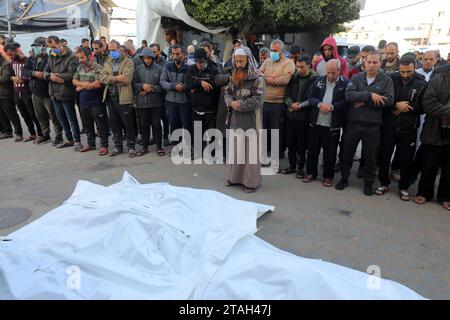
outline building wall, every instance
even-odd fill
[[[384,39],[388,41],[405,41],[411,46],[415,46],[424,45],[429,46],[446,45],[450,45],[450,6],[448,0],[431,0],[425,3],[386,13],[373,15],[370,14],[387,11],[391,8],[398,8],[406,4],[414,3],[416,1],[402,2],[393,2],[392,7],[379,6],[370,11],[366,10],[360,11],[361,18],[349,24],[350,30],[340,35],[350,42],[377,44],[379,40]]]

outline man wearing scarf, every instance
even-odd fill
[[[261,184],[261,164],[259,163],[258,140],[258,131],[262,129],[262,107],[264,99],[265,82],[263,76],[258,70],[258,65],[249,48],[243,46],[235,50],[233,57],[233,67],[231,81],[225,89],[225,103],[229,110],[229,117],[228,122],[230,130],[228,140],[230,144],[228,152],[228,161],[231,165],[229,179],[226,183],[226,186],[243,185],[245,192],[250,193],[255,191]],[[242,129],[241,133],[236,131]],[[245,140],[240,139],[242,136]]]

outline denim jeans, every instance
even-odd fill
[[[54,105],[56,114],[58,119],[62,126],[65,134],[69,141],[71,136],[75,142],[80,142],[80,131],[77,117],[75,109],[75,102],[72,100],[53,100]]]

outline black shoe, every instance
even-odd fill
[[[349,183],[348,185],[348,180],[346,179],[341,179],[335,187],[336,190],[343,190],[348,187]]]
[[[372,196],[374,193],[373,185],[371,184],[365,184],[364,187],[364,194],[367,196]]]
[[[361,166],[360,165],[358,171],[357,176],[358,178],[363,179],[365,176],[365,171],[364,173],[365,168]]]

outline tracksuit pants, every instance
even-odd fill
[[[362,141],[362,153],[365,161],[364,174],[366,184],[373,184],[376,178],[377,160],[380,144],[380,125],[372,125],[361,123],[348,123],[346,129],[343,139],[343,152],[341,160],[341,175],[344,180],[349,178],[353,162],[354,155],[360,141]]]

